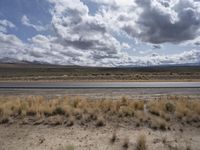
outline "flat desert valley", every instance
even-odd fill
[[[143,150],[147,149],[152,150],[157,149],[161,150],[170,149],[184,150],[192,149],[196,150],[199,148],[200,134],[200,120],[199,115],[200,113],[199,90],[198,88],[188,90],[188,89],[153,89],[109,89],[105,90],[101,89],[71,90],[20,90],[8,91],[2,90],[0,100],[0,113],[1,117],[0,122],[0,146],[2,150],[24,150],[28,149],[33,150],[50,150],[69,150],[73,149],[88,150],[115,150],[128,149]],[[172,94],[162,94],[167,91]]]
[[[181,67],[123,68],[92,68],[48,66],[37,66],[4,64],[0,66],[0,120],[0,150],[127,150],[198,150],[200,146],[200,80],[199,67]]]

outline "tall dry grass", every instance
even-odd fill
[[[113,115],[122,114],[122,116],[132,116],[136,110],[143,110],[144,105],[144,101],[133,101],[123,98],[120,100],[107,100],[109,99],[95,101],[78,98],[71,99],[67,97],[57,98],[56,98],[49,100],[41,96],[30,96],[25,98],[7,97],[5,100],[2,96],[0,99],[0,115],[12,116],[21,115],[33,116],[40,115],[48,116],[57,115],[63,115],[68,116],[72,115],[79,116],[85,113],[96,115],[94,114],[104,114],[108,113]]]
[[[146,137],[144,134],[143,134],[139,135],[139,137],[137,139],[136,146],[136,150],[147,150]]]
[[[94,100],[90,100],[78,97],[59,97],[48,99],[42,96],[31,96],[21,97],[13,96],[15,97],[8,96],[6,97],[0,97],[0,118],[5,118],[10,117],[17,118],[21,118],[29,116],[34,117],[41,117],[62,116],[66,118],[70,118],[72,120],[81,120],[83,124],[88,122],[95,121],[97,126],[105,125],[106,120],[111,121],[110,117],[111,118],[122,120],[122,118],[132,118],[144,125],[149,122],[150,127],[166,130],[169,127],[167,122],[179,119],[184,120],[187,122],[196,122],[200,121],[200,101],[189,98],[181,97],[176,97],[178,96],[163,98],[165,97],[160,97],[159,99],[146,101],[129,99],[125,97],[115,100],[108,99]],[[127,119],[131,122],[132,119]]]

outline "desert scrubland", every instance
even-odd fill
[[[43,65],[21,64],[0,64],[0,81],[27,81],[31,82],[42,81],[71,81],[134,81],[145,81],[143,82],[152,81],[161,81],[165,82],[170,81],[200,81],[200,66],[162,66],[140,67],[118,67],[114,68],[110,67],[92,67],[70,66]]]
[[[60,96],[52,98],[47,98],[43,96],[26,96],[22,97],[16,96],[0,96],[0,145],[1,149],[21,149],[61,149],[65,150],[78,149],[85,150],[92,149],[130,149],[141,150],[168,149],[187,150],[192,149],[197,150],[200,145],[200,103],[199,99],[188,96],[175,96],[161,96],[148,100],[139,100],[130,98],[125,96],[115,99],[104,98],[93,100],[85,98],[79,97]]]

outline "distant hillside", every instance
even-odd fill
[[[94,81],[98,80],[100,81],[104,80],[113,81],[175,81],[195,81],[200,80],[200,65],[194,66],[195,65],[189,66],[160,66],[138,67],[95,67],[73,66],[50,65],[48,64],[33,64],[25,63],[17,64],[7,63],[5,64],[0,64],[0,80],[3,81],[12,80],[35,81],[45,81],[43,80],[53,81],[66,80],[64,81],[73,80],[90,80]]]

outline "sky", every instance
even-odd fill
[[[23,62],[66,65],[95,66],[104,66],[108,67],[119,66],[138,66],[161,65],[184,64],[200,64],[200,0],[0,0],[0,62]]]

